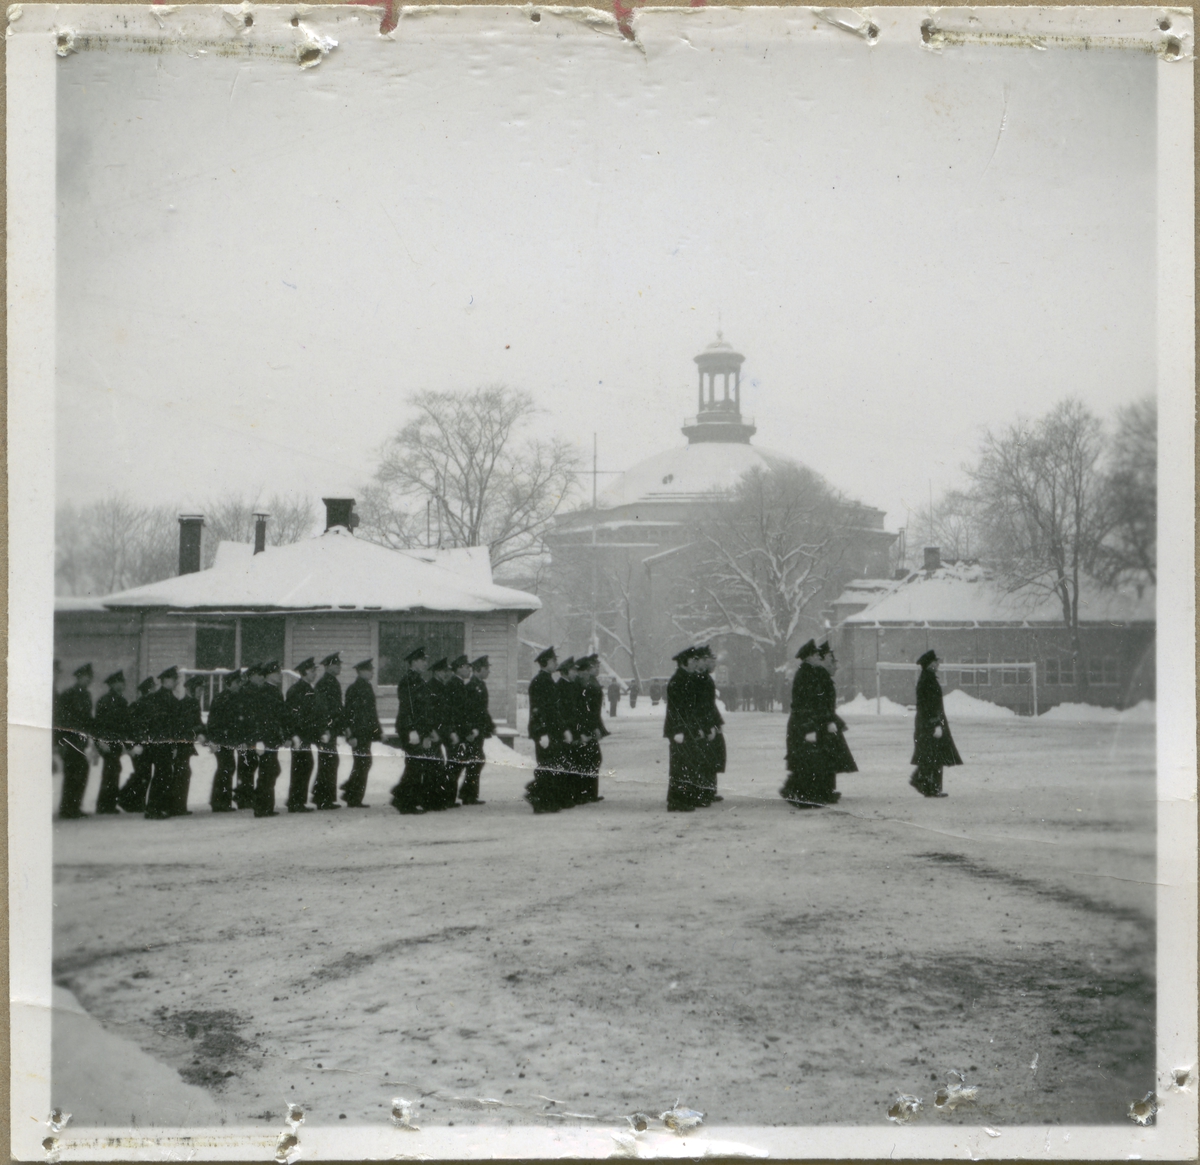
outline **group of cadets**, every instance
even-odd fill
[[[438,659],[430,664],[425,647],[418,647],[404,658],[409,667],[397,686],[398,706],[395,728],[398,741],[406,756],[401,778],[391,791],[391,805],[404,815],[485,804],[480,798],[480,776],[484,763],[484,741],[495,734],[495,726],[489,713],[486,681],[490,670],[487,655],[472,661],[465,655]]]
[[[295,666],[299,678],[283,697],[281,668],[275,660],[227,673],[204,721],[198,691],[209,679],[196,673],[185,678],[183,698],[175,696],[180,674],[174,666],[142,681],[132,704],[125,698],[126,678],[121,670],[105,678],[106,691],[93,708],[89,688],[93,675],[90,663],[74,671],[74,684],[54,697],[54,741],[62,760],[63,780],[60,817],[81,818],[92,744],[102,761],[97,814],[140,813],[153,820],[186,815],[192,762],[198,744],[207,746],[217,759],[209,805],[215,813],[251,809],[257,817],[276,816],[275,783],[280,774],[279,748],[290,747],[291,763],[286,807],[290,813],[311,812],[309,793],[317,810],[337,810],[338,736],[344,737],[354,756],[351,771],[341,790],[346,807],[361,807],[371,763],[371,743],[383,739],[372,682],[373,660],[355,664],[356,679],[342,695],[339,652],[322,659],[323,675],[317,680],[318,663],[310,657]],[[121,759],[128,753],[133,770],[121,786]]]
[[[599,774],[602,761],[600,742],[609,733],[602,719],[604,692],[599,676],[599,658],[596,654],[559,661],[552,646],[535,657],[539,670],[529,685],[529,736],[534,741],[536,764],[533,780],[527,785],[524,796],[536,814],[556,812],[585,803],[604,801],[599,792]]]
[[[297,679],[284,698],[279,662],[269,661],[228,674],[204,721],[197,693],[208,677],[188,675],[181,699],[174,694],[180,676],[175,666],[141,682],[132,704],[126,700],[123,671],[105,677],[106,692],[92,708],[90,663],[75,670],[73,685],[54,695],[54,741],[62,760],[61,818],[81,818],[93,744],[102,762],[97,814],[140,813],[153,820],[185,815],[196,744],[206,745],[217,758],[209,805],[217,813],[251,808],[256,817],[276,816],[275,785],[281,771],[278,750],[287,746],[291,757],[286,809],[297,814],[317,810],[337,810],[338,736],[345,738],[354,760],[341,792],[345,807],[366,808],[363,799],[372,762],[371,745],[383,738],[372,681],[373,659],[361,660],[343,697],[339,653],[321,660],[322,676],[313,657],[296,664]],[[408,668],[398,685],[397,740],[406,757],[401,778],[391,791],[391,804],[404,815],[484,804],[479,795],[485,741],[496,733],[488,708],[488,657],[441,659],[429,664],[424,646],[406,656]],[[597,654],[559,661],[552,646],[535,657],[539,670],[529,685],[529,735],[535,746],[536,768],[524,796],[537,815],[604,800],[599,791],[604,697]],[[835,656],[829,644],[810,640],[799,649],[786,736],[787,777],[779,795],[800,810],[838,803],[837,774],[858,771],[836,709]],[[708,646],[691,646],[673,657],[678,668],[666,686],[664,733],[669,745],[668,811],[689,812],[723,801],[716,784],[726,765],[726,747],[712,670],[717,660]],[[946,719],[935,651],[919,657],[911,785],[925,797],[943,797],[942,768],[962,763]],[[133,769],[122,787],[120,777],[125,753]]]

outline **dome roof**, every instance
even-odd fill
[[[795,462],[793,458],[739,442],[695,443],[669,450],[646,459],[630,469],[598,496],[598,506],[602,509],[612,509],[641,502],[679,502],[700,500],[714,491],[730,491],[746,472],[755,468],[768,469]]]

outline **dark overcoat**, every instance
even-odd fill
[[[808,734],[818,733],[825,720],[825,699],[820,678],[827,672],[803,660],[793,677],[790,710],[786,733],[786,758],[788,771],[798,773],[816,768],[821,757],[818,744],[804,739]]]
[[[367,679],[360,677],[354,680],[346,690],[341,719],[343,734],[355,740],[354,750],[362,752],[368,752],[371,742],[382,740],[382,727],[378,716],[376,697],[372,684]]]
[[[701,708],[701,691],[695,674],[680,666],[668,682],[666,690],[666,709],[663,734],[669,741],[669,777],[672,784],[680,783],[684,786],[698,785],[704,772],[706,759],[705,742],[707,727]],[[682,734],[683,740],[679,743],[673,738]]]
[[[916,684],[916,711],[914,731],[914,750],[911,763],[923,770],[938,767],[959,766],[963,762],[953,740],[944,710],[942,690],[934,672],[927,668],[923,668]],[[942,730],[941,738],[935,737],[934,732],[939,726]]]
[[[817,682],[821,697],[822,722],[818,727],[818,747],[834,773],[858,772],[857,766],[844,737],[846,725],[836,710],[836,686],[833,676],[823,668],[817,668]],[[829,731],[830,723],[835,726],[834,732]]]
[[[122,746],[130,740],[129,705],[124,696],[114,691],[108,691],[97,701],[94,720],[95,738],[98,742],[103,741],[109,748],[111,753],[119,755],[122,750]]]
[[[300,738],[301,746],[306,748],[319,741],[327,729],[329,717],[323,702],[314,687],[305,680],[300,679],[290,687],[285,700],[288,713],[288,727],[291,735]]]
[[[326,714],[326,724],[322,734],[326,731],[330,732],[331,743],[340,735],[344,735],[343,716],[344,705],[342,688],[338,677],[327,671],[321,677],[314,687],[321,700]]]

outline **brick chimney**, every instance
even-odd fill
[[[351,531],[359,524],[358,515],[353,512],[355,502],[354,498],[321,498],[326,508],[326,530],[336,526],[341,526]]]
[[[940,547],[924,547],[924,569],[927,573],[931,573],[941,568]]]
[[[192,514],[179,514],[180,529],[178,574],[182,575],[199,572],[201,568],[202,556],[202,533],[204,525],[204,515]]]
[[[253,515],[255,520],[254,553],[256,555],[263,552],[266,547],[266,530],[269,514],[264,512],[257,512]]]

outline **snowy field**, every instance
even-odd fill
[[[847,715],[860,773],[842,777],[839,807],[800,813],[779,800],[785,716],[739,712],[726,717],[731,769],[722,779],[723,803],[694,815],[665,813],[666,755],[659,716],[610,720],[602,803],[535,818],[520,799],[530,761],[487,766],[481,807],[403,819],[385,805],[401,759],[382,747],[371,776],[368,810],[255,820],[248,814],[208,815],[209,755],[194,762],[193,816],[159,823],[124,816],[55,823],[55,976],[99,1022],[209,1092],[221,1120],[278,1124],[285,1101],[304,1102],[310,1124],[386,1122],[392,1096],[418,1100],[420,1124],[611,1122],[636,1109],[657,1113],[679,1098],[716,1124],[879,1123],[899,1092],[926,1098],[924,1121],[975,1124],[1124,1123],[1127,1105],[1153,1088],[1155,808],[1153,723],[1132,715],[1102,719],[952,718],[965,767],[946,771],[947,800],[924,800],[907,787],[911,721],[870,714]],[[82,1124],[129,1121],[83,1089],[53,1098]],[[930,1101],[953,1069],[980,1090],[975,1106],[935,1113]]]

